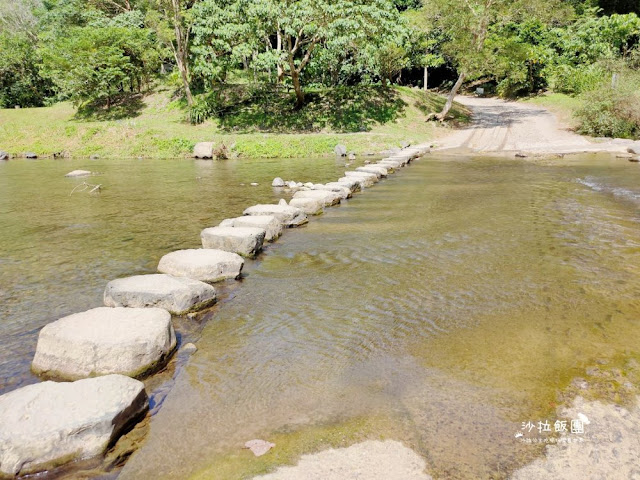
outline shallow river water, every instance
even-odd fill
[[[364,438],[393,438],[403,442],[426,458],[429,474],[442,479],[501,478],[541,453],[542,445],[525,444],[515,438],[524,421],[555,420],[555,407],[587,371],[616,369],[598,393],[616,402],[625,395],[620,386],[626,378],[633,384],[640,342],[640,170],[636,164],[606,156],[584,156],[533,162],[483,158],[433,156],[426,157],[299,229],[292,229],[248,267],[246,276],[216,310],[199,319],[177,321],[184,338],[194,339],[199,349],[164,388],[166,396],[155,408],[146,440],[120,473],[120,478],[248,478],[311,451],[354,443]],[[314,181],[336,179],[343,170],[333,159],[313,162],[106,162],[88,165],[104,174],[87,180],[107,187],[100,196],[69,192],[76,182],[59,177],[77,164],[11,162],[0,166],[0,276],[0,333],[4,341],[0,357],[0,386],[6,391],[34,380],[26,373],[38,328],[59,316],[98,305],[103,286],[111,278],[153,270],[160,255],[173,249],[196,246],[200,229],[237,213],[250,204],[280,198],[268,185],[274,176]],[[251,438],[263,438],[278,444],[272,452],[257,459],[240,447]]]

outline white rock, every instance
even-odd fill
[[[206,159],[212,159],[213,157],[214,142],[200,142],[195,145],[193,155],[195,158]]]
[[[286,185],[282,178],[278,177],[277,177],[273,180],[272,185],[272,187],[283,187]]]
[[[286,184],[289,188],[297,188],[297,183],[294,181],[287,181]]]
[[[273,443],[269,442],[259,439],[255,439],[249,441],[245,443],[245,448],[250,449],[255,456],[259,457],[265,454],[274,447],[277,446]]]
[[[384,167],[385,168],[390,168],[397,169],[402,167],[404,165],[400,162],[391,160],[384,160],[380,161],[376,164],[375,165]]]
[[[124,430],[143,416],[148,407],[148,399],[142,382],[122,375],[109,375],[96,378],[85,379],[70,383],[43,382],[27,386],[0,396],[0,475],[15,476],[41,472],[65,463],[102,455]]]
[[[360,171],[347,171],[346,173],[345,171],[345,176],[349,177],[370,179],[373,183],[378,183],[379,179],[377,175],[373,173],[364,172]]]
[[[217,249],[235,253],[247,257],[254,257],[261,251],[266,233],[265,229],[253,227],[214,227],[205,229],[201,233],[201,237],[203,248],[208,249]]]
[[[253,182],[249,185],[254,186],[259,186],[259,183]]]
[[[362,177],[348,176],[350,177],[343,177],[338,180],[338,183],[345,183],[347,181],[354,182],[358,185],[358,189],[363,190],[364,188],[372,186],[374,184],[374,180],[370,178]]]
[[[281,199],[280,199],[278,203],[278,205],[282,206],[286,206],[288,205],[286,201],[287,200]]]
[[[387,168],[371,165],[367,165],[369,166],[358,167],[357,166],[356,171],[360,172],[371,173],[376,174],[378,178],[382,177],[386,177],[388,174]]]
[[[294,194],[293,199],[299,199],[304,198],[317,200],[322,202],[324,206],[331,206],[339,204],[341,200],[341,195],[335,192],[328,190],[310,190],[308,191],[299,191]]]
[[[197,348],[195,344],[191,343],[185,343],[180,349],[181,352],[184,352],[188,354],[192,354],[196,352],[197,350]]]
[[[151,274],[135,276],[114,280],[108,283],[104,293],[104,304],[109,307],[159,307],[178,315],[204,308],[216,302],[216,291],[212,286],[200,281],[187,278],[161,274]]]
[[[47,325],[40,331],[32,367],[34,373],[49,377],[70,380],[115,373],[134,377],[142,375],[163,364],[173,352],[176,345],[176,339],[169,312],[158,308],[118,308],[100,307],[65,317]]]
[[[308,215],[318,215],[324,213],[324,203],[321,199],[307,198],[294,198],[290,201],[290,205],[294,207],[299,208],[304,211]]]
[[[92,175],[92,172],[84,170],[75,170],[66,174],[65,177],[81,177],[88,176]]]
[[[305,187],[311,189],[314,187],[314,184],[310,182],[307,182],[302,185]]]
[[[177,276],[190,278],[211,283],[221,281],[227,279],[234,279],[240,276],[244,263],[242,257],[234,253],[213,249],[188,249],[172,252],[162,257],[157,268],[159,272]]]
[[[243,215],[271,215],[275,217],[286,227],[295,227],[307,223],[308,221],[306,214],[300,209],[290,206],[267,204],[260,204],[247,208],[243,213]]]
[[[259,228],[265,230],[265,241],[272,242],[279,238],[283,230],[283,226],[277,218],[271,215],[256,215],[254,216],[245,216],[222,220],[219,226],[222,227],[248,227]]]
[[[351,189],[343,184],[336,182],[330,182],[324,185],[315,185],[314,188],[316,190],[323,190],[330,191],[336,193],[340,195],[341,199],[346,199],[351,197],[352,195]]]

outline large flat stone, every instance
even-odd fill
[[[27,386],[0,396],[0,476],[17,476],[45,471],[69,462],[93,457],[103,454],[126,429],[141,419],[149,405],[143,382],[121,375],[108,375],[96,378],[85,379],[70,383],[43,382]]]
[[[109,307],[138,307],[142,308],[155,307],[162,308],[178,315],[204,308],[216,302],[216,291],[212,286],[200,281],[182,277],[176,277],[164,274],[151,274],[135,276],[114,280],[108,283],[104,293],[104,304]]]
[[[296,192],[293,196],[293,199],[304,198],[309,198],[320,201],[322,202],[324,206],[331,206],[339,204],[341,201],[341,195],[335,192],[328,190],[308,190]]]
[[[373,185],[375,183],[372,179],[364,177],[359,177],[351,176],[349,177],[343,177],[337,180],[340,183],[344,183],[347,181],[354,182],[358,185],[357,189],[362,190]]]
[[[275,217],[286,227],[294,227],[299,226],[308,222],[307,216],[301,209],[287,205],[271,204],[259,204],[248,208],[243,213],[243,215],[271,215]]]
[[[356,170],[358,172],[372,173],[375,174],[378,178],[382,177],[386,177],[388,175],[388,171],[386,168],[379,166],[369,165],[365,165],[367,166],[357,167]]]
[[[266,233],[264,229],[253,227],[220,227],[205,228],[201,233],[201,237],[203,248],[208,249],[217,249],[235,253],[245,257],[255,257],[262,249]]]
[[[212,283],[229,279],[237,279],[240,275],[245,262],[239,254],[213,249],[188,249],[172,252],[162,257],[157,268],[159,272],[181,277],[185,277],[206,282]]]
[[[218,225],[222,227],[247,227],[260,228],[266,231],[265,241],[272,242],[276,240],[281,236],[283,229],[282,223],[273,215],[254,215],[252,216],[244,216],[224,220]]]
[[[352,193],[354,193],[360,190],[361,186],[359,182],[355,179],[353,178],[343,177],[334,182],[332,183],[334,183],[345,187],[350,189]]]
[[[321,199],[307,198],[294,198],[288,203],[294,207],[299,208],[304,211],[308,215],[321,215],[324,211],[324,203]]]
[[[213,159],[213,150],[215,145],[214,142],[199,142],[194,146],[194,150],[193,155],[195,158],[204,159]]]
[[[352,192],[351,188],[340,183],[336,182],[330,182],[323,185],[321,184],[314,185],[313,190],[325,190],[330,191],[336,193],[340,195],[341,199],[347,199],[352,197]]]
[[[116,373],[134,377],[143,375],[164,364],[176,347],[176,339],[169,312],[158,308],[119,308],[100,307],[83,312],[71,315],[46,325],[40,332],[32,367],[33,372],[48,377],[69,380]]]
[[[376,165],[381,166],[388,169],[398,169],[402,167],[404,165],[400,162],[391,160],[382,160],[375,164]]]

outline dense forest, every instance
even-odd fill
[[[460,88],[482,88],[503,97],[520,97],[550,90],[588,98],[580,112],[583,132],[599,135],[640,137],[640,4],[633,0],[476,0],[29,0],[0,0],[0,108],[42,106],[71,99],[81,112],[107,109],[160,85],[170,86],[183,101],[190,120],[195,124],[220,114],[230,103],[287,96],[292,108],[305,109],[305,93],[322,89],[396,84],[449,91],[451,100]],[[449,101],[438,118],[445,119]]]

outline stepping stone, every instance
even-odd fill
[[[359,171],[348,171],[344,173],[346,177],[365,178],[366,178],[370,179],[373,183],[377,183],[379,180],[378,174]]]
[[[308,198],[320,201],[325,206],[331,206],[339,204],[341,201],[341,195],[331,191],[327,190],[310,190],[306,191],[301,191],[297,192],[293,195],[293,199]]]
[[[245,216],[228,219],[223,220],[219,225],[221,227],[250,227],[263,229],[266,233],[265,240],[269,242],[273,242],[279,238],[283,230],[283,225],[277,218],[272,215],[255,215],[253,216]]]
[[[324,185],[320,184],[314,186],[313,190],[323,190],[330,191],[336,193],[340,195],[341,199],[347,199],[351,197],[352,193],[350,188],[344,185],[337,182],[330,182]]]
[[[252,227],[213,227],[205,229],[201,232],[201,237],[203,248],[208,249],[217,249],[235,253],[245,257],[255,257],[262,249],[266,233],[264,229]]]
[[[376,165],[386,168],[398,169],[404,166],[401,162],[390,160],[381,160],[383,161],[379,161]]]
[[[148,408],[148,401],[143,382],[121,375],[108,375],[67,383],[45,382],[29,385],[0,396],[0,477],[12,477],[41,472],[71,462],[101,455],[132,425],[142,419]]]
[[[355,182],[358,186],[358,190],[362,190],[367,187],[373,186],[374,182],[372,178],[360,177],[351,176],[349,177],[343,177],[338,180],[339,183],[342,183],[346,181]]]
[[[350,189],[351,192],[354,193],[360,190],[360,185],[358,181],[352,178],[343,177],[338,180],[338,181],[332,183],[343,186]]]
[[[358,167],[357,166],[356,171],[359,172],[371,173],[375,174],[378,178],[383,177],[387,177],[388,173],[387,169],[383,167],[371,165],[366,165],[368,166]]]
[[[299,208],[304,211],[308,215],[319,215],[324,213],[324,203],[321,199],[307,198],[294,198],[288,203],[294,207]]]
[[[380,161],[379,163],[392,162],[399,163],[401,167],[403,167],[407,164],[407,160],[404,158],[397,158],[388,157],[390,158],[385,158]]]
[[[88,311],[71,315],[46,325],[40,332],[32,367],[33,372],[43,376],[67,380],[72,380],[115,373],[135,377],[141,376],[163,365],[176,348],[176,339],[169,312],[158,308],[119,308],[99,307]]]
[[[308,222],[307,216],[301,209],[286,205],[272,204],[260,204],[247,208],[242,214],[251,216],[258,215],[271,215],[277,218],[284,227],[296,227]]]
[[[181,277],[185,277],[210,283],[218,282],[228,279],[235,279],[240,276],[244,263],[242,257],[234,253],[213,249],[189,249],[172,252],[162,257],[157,268],[159,272]]]
[[[114,280],[108,283],[104,293],[104,304],[108,307],[136,307],[140,308],[157,307],[165,309],[174,314],[179,315],[199,310],[215,303],[216,299],[216,291],[212,286],[200,281],[182,277],[176,277],[164,274],[151,274],[135,276]]]

